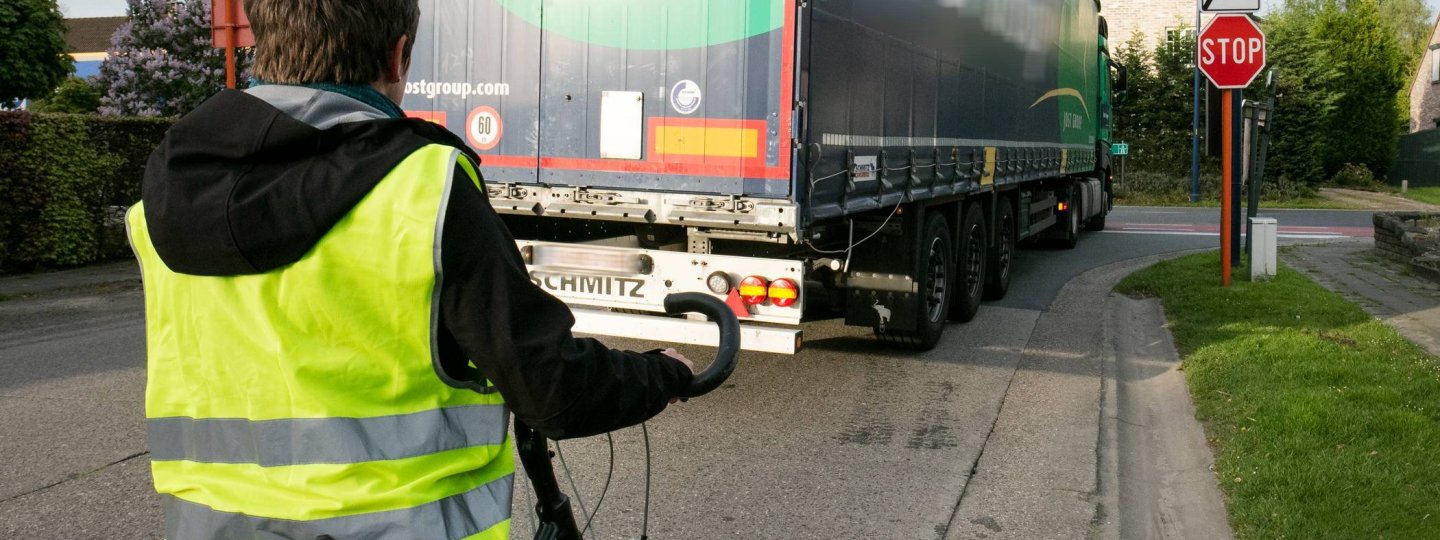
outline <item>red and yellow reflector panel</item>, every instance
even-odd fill
[[[798,287],[796,283],[789,279],[778,279],[771,283],[768,289],[768,295],[773,305],[780,307],[789,307],[795,304],[798,299],[799,293]]]
[[[738,288],[739,294],[742,300],[748,305],[758,305],[764,303],[768,297],[769,283],[765,278],[757,276],[751,276],[742,280]]]

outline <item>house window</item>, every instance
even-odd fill
[[[1194,33],[1194,29],[1187,26],[1171,27],[1165,29],[1165,43],[1167,47],[1172,47],[1178,45],[1182,40],[1189,39],[1193,39]]]
[[[1433,84],[1440,83],[1440,44],[1431,45],[1429,49],[1430,59],[1430,82]]]

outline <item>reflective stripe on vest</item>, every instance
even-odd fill
[[[479,387],[449,380],[438,366],[439,260],[445,206],[457,162],[479,184],[473,166],[453,148],[433,144],[414,152],[385,177],[298,262],[265,274],[228,277],[191,276],[170,272],[151,244],[142,204],[126,216],[145,284],[148,365],[146,407],[155,488],[166,498],[168,538],[422,538],[508,537],[511,483],[515,471],[505,406],[498,393],[476,392]]]
[[[385,417],[265,420],[168,418],[149,419],[147,423],[151,459],[159,461],[184,460],[214,463],[251,463],[267,467],[312,464],[329,464],[402,459],[475,446],[504,444],[504,433],[497,433],[492,426],[505,424],[508,412],[502,405],[475,405]]]
[[[507,476],[469,492],[412,508],[386,512],[305,522],[263,519],[236,513],[220,512],[167,495],[163,504],[170,539],[212,538],[275,538],[311,540],[326,534],[335,539],[406,540],[441,538],[465,539],[474,538],[508,539],[508,532],[497,527],[507,522],[513,490],[513,476]]]

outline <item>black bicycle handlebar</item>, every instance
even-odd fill
[[[740,348],[740,329],[736,315],[729,306],[715,297],[701,293],[681,293],[667,296],[663,303],[668,314],[700,313],[719,326],[719,342],[715,358],[708,368],[694,376],[689,386],[683,389],[679,397],[692,398],[704,395],[718,388],[733,373]]]

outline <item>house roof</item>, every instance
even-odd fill
[[[73,18],[64,20],[67,26],[66,40],[68,52],[73,53],[104,52],[109,48],[111,35],[128,19],[122,15],[117,17]]]
[[[1412,79],[1410,94],[1413,96],[1415,92],[1428,82],[1429,73],[1422,73],[1422,69],[1425,61],[1431,55],[1431,50],[1435,49],[1437,44],[1440,44],[1440,14],[1437,14],[1436,19],[1429,42],[1417,61],[1414,75]]]

